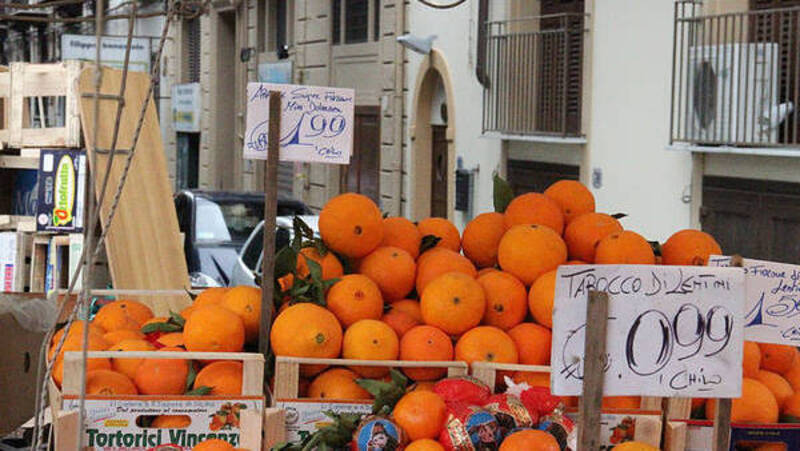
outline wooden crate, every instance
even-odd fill
[[[10,100],[11,80],[9,70],[7,66],[0,66],[0,150],[8,143],[9,132],[8,127],[10,108]]]
[[[448,376],[468,375],[468,365],[461,361],[410,361],[388,360],[364,360],[342,359],[321,359],[277,356],[275,364],[275,385],[273,395],[273,400],[298,397],[299,391],[300,365],[309,365],[342,366],[344,367],[355,366],[395,368],[446,368]]]
[[[66,61],[66,62],[46,64],[12,63],[10,69],[10,103],[7,133],[7,142],[9,147],[80,147],[81,141],[78,89],[77,83],[81,66],[78,61]],[[46,97],[65,97],[64,125],[59,127],[32,128],[29,123],[26,104],[29,98],[40,99]],[[38,118],[34,118],[35,124],[39,125]],[[2,81],[0,81],[0,89],[2,89]]]
[[[132,352],[112,351],[89,351],[88,358],[120,358],[157,359],[208,360],[234,360],[241,361],[243,365],[243,380],[241,397],[258,397],[263,399],[264,359],[263,355],[255,353],[195,352],[167,352],[145,351]],[[74,410],[66,411],[63,407],[65,399],[79,395],[81,383],[80,378],[82,363],[80,352],[65,352],[64,357],[64,370],[63,385],[60,391],[51,380],[49,382],[50,402],[55,430],[55,451],[71,451],[77,449],[78,412]],[[238,447],[253,451],[262,450],[262,429],[264,425],[264,408],[260,410],[242,410],[240,416],[240,443]],[[159,401],[160,396],[136,396],[137,408],[146,411],[148,403],[154,404]],[[186,397],[184,405],[192,403],[192,397]],[[204,399],[218,399],[222,397],[204,397]],[[232,400],[238,398],[231,395]]]

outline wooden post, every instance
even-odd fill
[[[587,305],[586,326],[584,353],[583,391],[579,409],[579,424],[578,451],[600,450],[600,427],[604,377],[604,366],[606,359],[606,338],[609,298],[606,292],[590,291]]]
[[[268,152],[266,162],[264,185],[265,191],[265,199],[263,241],[262,270],[261,282],[262,298],[261,319],[259,333],[259,352],[266,356],[269,350],[269,336],[274,308],[274,280],[275,258],[275,233],[277,209],[277,172],[279,161],[280,124],[281,108],[281,93],[277,91],[270,91],[269,104]]]

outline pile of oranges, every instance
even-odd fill
[[[722,253],[713,237],[698,230],[683,230],[673,235],[661,246],[655,246],[635,231],[625,230],[617,217],[596,211],[593,194],[578,181],[562,180],[551,185],[544,193],[527,193],[512,199],[503,212],[481,213],[467,224],[462,234],[448,219],[428,218],[415,223],[401,217],[384,217],[374,202],[361,194],[345,193],[330,200],[319,214],[320,237],[330,251],[322,255],[316,247],[304,248],[298,257],[297,271],[278,281],[285,290],[299,277],[304,277],[308,259],[320,265],[323,279],[337,279],[325,296],[325,306],[286,299],[271,329],[270,342],[275,355],[317,358],[338,358],[372,360],[450,360],[549,365],[554,292],[557,268],[566,264],[636,264],[705,265],[709,255]],[[386,376],[386,368],[337,368],[323,372],[325,367],[311,366],[301,369],[311,396],[361,399],[369,396],[354,381],[359,377],[373,378]],[[418,383],[443,378],[444,370],[410,368],[403,372]],[[549,385],[548,374],[518,373],[513,378],[536,386]],[[638,398],[628,397],[607,401],[614,407],[638,406]],[[434,237],[438,241],[430,250],[422,244]],[[353,268],[352,273],[345,274],[344,268]]]
[[[47,359],[55,359],[52,374],[53,381],[60,388],[64,375],[64,351],[81,351],[84,327],[88,327],[88,349],[92,351],[107,351],[240,352],[246,343],[257,341],[260,316],[261,294],[259,289],[251,287],[214,288],[203,291],[191,306],[170,318],[154,316],[150,308],[144,304],[133,300],[117,300],[102,306],[88,326],[82,321],[75,321],[68,331],[62,328],[54,334]],[[242,395],[242,361],[223,361],[210,362],[179,359],[92,358],[87,361],[87,394],[108,396],[119,395],[181,395],[185,394]],[[190,420],[184,416],[161,416],[154,419],[151,427],[173,428],[186,427]],[[57,344],[63,339],[63,345],[56,355]]]

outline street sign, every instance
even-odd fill
[[[292,70],[293,66],[292,61],[288,59],[276,62],[266,62],[258,64],[258,81],[264,83],[278,83],[287,84],[292,82]]]
[[[281,93],[280,161],[316,162],[348,165],[353,145],[354,113],[354,102],[355,94],[353,89],[280,84],[249,83],[247,90],[247,114],[244,144],[244,159],[267,159],[269,116],[269,91],[277,91]]]
[[[794,346],[800,345],[800,323],[797,318],[800,314],[800,266],[750,259],[742,259],[745,277],[744,335],[746,340],[763,343],[773,343]],[[730,266],[731,256],[710,256],[709,266],[725,267]]]
[[[560,266],[558,271],[553,316],[552,364],[551,381],[554,394],[569,396],[581,395],[584,376],[584,351],[587,322],[587,302],[589,291],[608,292],[609,298],[603,384],[605,396],[630,395],[676,397],[735,398],[740,396],[742,375],[741,371],[743,338],[744,274],[740,269],[684,266],[628,265]],[[601,321],[599,317],[588,321]]]
[[[176,84],[172,86],[172,112],[174,131],[181,132],[196,133],[200,132],[201,94],[200,83],[189,83],[185,84]]]
[[[62,60],[79,60],[94,63],[96,55],[96,36],[65,34],[61,38],[61,54]],[[102,36],[101,64],[113,68],[122,69],[124,65],[125,51],[127,44],[127,38]],[[149,39],[139,38],[132,38],[129,59],[129,70],[150,73],[151,51]]]

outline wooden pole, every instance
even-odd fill
[[[578,451],[597,450],[601,448],[600,433],[601,410],[602,406],[607,327],[609,297],[606,292],[590,291],[587,306],[585,342],[584,351],[583,391],[579,409],[579,424]]]
[[[262,293],[261,319],[259,333],[259,352],[266,356],[269,350],[269,336],[274,308],[274,280],[275,258],[275,234],[277,207],[277,172],[279,161],[280,123],[281,109],[281,92],[271,90],[269,98],[269,120],[266,167],[264,173],[265,202],[264,217],[261,287]]]

